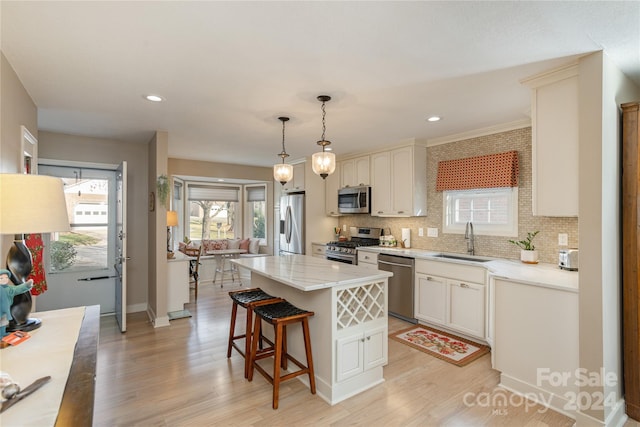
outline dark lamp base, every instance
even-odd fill
[[[9,323],[6,328],[7,332],[21,331],[28,332],[39,328],[42,324],[41,319],[35,318],[28,318],[25,323],[19,325],[12,322]]]

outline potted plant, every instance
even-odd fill
[[[535,248],[535,246],[532,241],[539,231],[533,232],[528,232],[526,238],[522,240],[509,240],[509,242],[521,248],[521,260],[523,263],[534,264],[538,264],[538,252]]]

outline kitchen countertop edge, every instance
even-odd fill
[[[485,268],[491,277],[509,280],[531,285],[545,287],[577,293],[579,291],[577,271],[567,271],[559,269],[557,265],[545,263],[534,264],[524,264],[519,261],[477,256],[478,259],[486,260],[486,262],[478,262],[437,257],[444,252],[418,249],[371,246],[357,247],[358,251],[387,254],[412,258],[476,266]],[[465,254],[452,254],[456,256],[465,256]]]

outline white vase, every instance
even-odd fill
[[[523,263],[532,264],[537,264],[538,262],[538,251],[536,250],[523,250],[525,249],[521,250],[521,260]]]

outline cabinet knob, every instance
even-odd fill
[[[364,342],[366,340],[363,338],[362,337],[361,342]]]
[[[433,279],[433,278],[429,276],[425,279],[428,281],[432,281]]]
[[[463,288],[469,288],[469,285],[465,284],[466,283],[462,283],[459,285]]]
[[[404,214],[404,211],[398,211],[398,214]]]
[[[370,336],[366,338],[368,339],[366,340],[370,340],[371,338],[371,336]]]
[[[381,214],[385,213],[383,212],[385,211],[379,211],[376,213]]]

